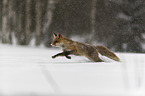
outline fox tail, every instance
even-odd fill
[[[110,50],[104,46],[95,46],[97,50],[101,55],[106,56],[109,58],[114,60],[120,62],[120,59]]]

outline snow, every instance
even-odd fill
[[[0,96],[145,96],[145,67],[145,54],[125,53],[116,53],[122,61],[120,62],[116,62],[102,56],[101,58],[105,60],[106,62],[99,63],[95,62],[91,62],[84,57],[76,56],[72,56],[72,59],[67,59],[64,57],[60,57],[53,59],[50,57],[62,51],[60,49],[42,48],[29,47],[19,46],[4,45],[0,45]]]

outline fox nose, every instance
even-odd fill
[[[52,46],[56,46],[54,44],[50,44]]]

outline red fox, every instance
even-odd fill
[[[69,59],[70,59],[72,58],[68,55],[72,55],[70,54],[75,55],[84,56],[88,58],[89,60],[97,62],[102,62],[104,61],[99,58],[98,53],[100,53],[102,55],[109,57],[111,59],[112,59],[116,61],[120,61],[120,59],[112,52],[107,48],[104,46],[96,46],[88,44],[82,43],[75,41],[74,41],[70,39],[65,37],[58,33],[58,34],[53,33],[54,38],[52,44],[50,45],[57,47],[62,47],[63,52],[57,54],[51,57],[54,58],[55,58],[59,56],[64,56]]]

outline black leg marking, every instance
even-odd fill
[[[71,54],[71,51],[64,51],[64,52],[56,54],[57,55],[52,56],[53,59],[59,56],[64,56],[68,59],[72,59],[71,58],[70,56],[67,56]]]
[[[64,56],[63,52],[61,53],[59,53],[51,57],[53,58],[53,59],[59,56]]]

